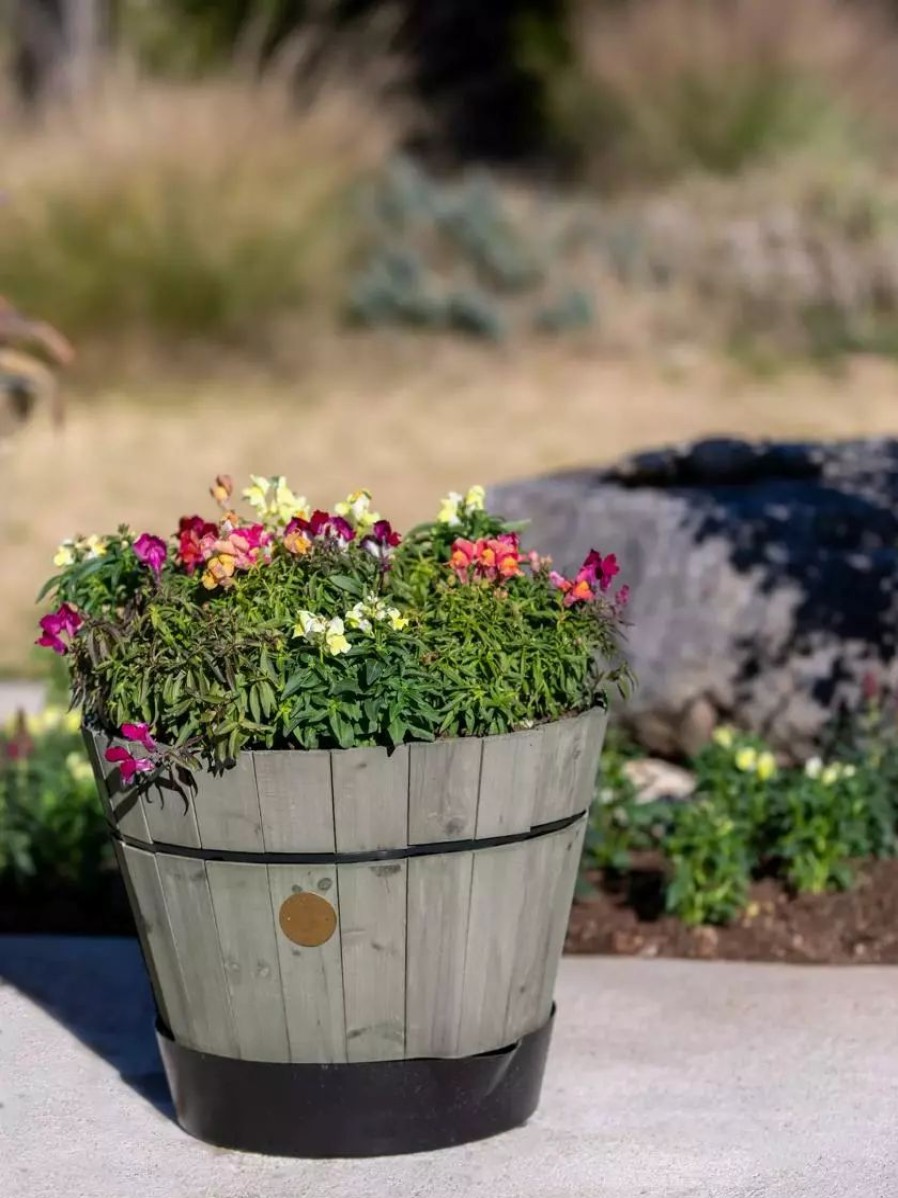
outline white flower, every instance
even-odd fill
[[[324,635],[326,630],[326,622],[324,618],[306,610],[301,610],[297,615],[297,622],[294,628],[294,637],[302,637],[312,641]]]
[[[442,499],[441,504],[437,518],[437,522],[453,526],[460,523],[459,511],[463,501],[463,497],[460,493],[452,491]]]
[[[819,779],[823,771],[824,767],[822,760],[819,756],[811,757],[805,764],[804,772],[807,777],[814,780]]]

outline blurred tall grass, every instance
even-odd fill
[[[237,71],[190,82],[153,79],[122,71],[111,71],[88,101],[75,109],[48,112],[36,123],[5,118],[3,151],[3,202],[0,208],[0,281],[22,309],[38,311],[75,339],[146,332],[165,338],[198,338],[240,346],[258,339],[267,321],[281,312],[325,305],[339,287],[357,235],[350,212],[352,187],[388,154],[394,135],[391,120],[369,92],[346,77],[325,80],[304,103],[287,72],[270,71],[261,78]]]

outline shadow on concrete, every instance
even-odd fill
[[[155,1007],[137,941],[133,938],[8,935],[0,937],[0,981],[12,985],[64,1026],[83,1043],[113,1066],[129,1086],[166,1116],[175,1117],[154,1034]]]

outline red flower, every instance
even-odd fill
[[[147,566],[158,579],[167,556],[167,547],[165,541],[154,535],[144,532],[137,539],[133,545],[133,551],[140,561]]]
[[[68,650],[71,638],[77,633],[83,621],[76,609],[67,603],[63,603],[56,612],[47,615],[40,619],[39,624],[42,630],[42,635],[35,643],[41,646],[50,648],[55,652],[63,656]],[[69,638],[69,643],[64,640],[64,636]]]
[[[154,764],[149,758],[135,758],[126,748],[114,746],[107,749],[105,753],[105,760],[118,765],[122,781],[126,786],[131,783],[136,773],[152,771]]]
[[[373,526],[371,532],[362,538],[360,545],[365,551],[382,561],[388,558],[391,550],[401,544],[401,537],[399,533],[394,531],[389,521],[385,520],[377,520]]]
[[[597,583],[602,591],[607,591],[613,579],[620,571],[615,554],[611,554],[603,559],[600,553],[593,548],[587,556],[577,575],[577,579],[585,578],[592,585]]]
[[[313,512],[312,516],[308,523],[308,529],[312,537],[321,537],[340,541],[349,542],[355,538],[355,532],[347,520],[338,515],[332,515],[319,509]]]
[[[450,565],[462,583],[468,582],[468,571],[474,562],[477,554],[477,546],[472,542],[463,538],[458,538],[451,544]]]
[[[202,537],[217,534],[217,528],[215,524],[205,521],[198,515],[180,517],[178,535],[179,540],[178,557],[187,574],[193,574],[197,566],[205,560],[203,555],[201,543]]]

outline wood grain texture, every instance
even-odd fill
[[[98,790],[105,801],[108,816],[114,825],[123,834],[146,843],[150,842],[151,838],[139,792],[134,786],[124,787],[118,767],[105,760],[105,751],[112,745],[121,746],[133,751],[134,746],[127,741],[110,738],[101,732],[88,733],[93,739],[92,762],[98,781]]]
[[[194,791],[192,787],[183,785],[172,775],[164,772],[148,785],[142,796],[144,814],[150,835],[155,843],[200,847],[200,837],[197,823]]]
[[[572,814],[582,811],[588,811],[594,799],[600,758],[608,723],[607,711],[596,708],[578,717],[580,751],[576,761],[576,772],[570,807],[565,814]]]
[[[519,935],[526,935],[521,919],[534,840],[495,848],[477,850],[474,854],[470,908],[464,973],[462,1014],[458,1046],[459,1055],[465,1056],[504,1046],[506,1014],[516,958]]]
[[[528,731],[484,738],[476,832],[478,839],[529,831],[536,803],[542,737],[540,728]]]
[[[481,738],[470,737],[409,746],[408,844],[426,844],[473,838],[476,827],[482,751]]]
[[[408,794],[409,758],[407,746],[401,746],[389,753],[383,748],[362,748],[332,752],[332,770],[336,847],[338,852],[353,852],[405,847],[408,841]]]
[[[331,754],[326,751],[262,751],[253,753],[265,850],[269,852],[335,852],[334,820],[331,775]]]
[[[116,849],[154,989],[160,1014],[172,1034],[183,1043],[189,1043],[191,1038],[190,1015],[186,992],[154,854],[128,845],[117,844]]]
[[[338,866],[347,1058],[350,1062],[401,1059],[405,1052],[405,1025],[407,862],[397,861],[374,864],[352,864]]]
[[[408,863],[408,921],[406,977],[406,1058],[459,1056],[459,1041],[465,973],[465,960],[474,852],[459,852],[411,858]]]
[[[199,769],[194,775],[197,786],[194,801],[202,848],[247,851],[264,851],[264,845],[260,809],[252,753],[240,753],[233,766],[215,774]]]
[[[276,936],[289,1047],[289,1060],[296,1062],[341,1063],[347,1061],[344,1011],[339,894],[335,866],[272,865],[267,866],[273,915],[276,922]],[[334,906],[338,915],[336,931],[328,941],[315,947],[302,947],[290,941],[277,924],[278,914],[283,903],[293,895],[305,892],[318,894]]]
[[[214,911],[236,1038],[241,1059],[287,1062],[290,1056],[278,951],[267,867],[263,864],[211,861],[205,865]]]
[[[545,965],[533,1016],[535,1020],[534,1026],[539,1026],[549,1015],[552,1005],[558,968],[563,949],[588,819],[585,814],[582,819],[555,835],[563,842],[563,850],[551,876],[552,887],[547,896],[546,906],[551,915],[546,927],[541,956]]]
[[[169,854],[157,854],[156,861],[185,991],[190,1033],[181,1039],[187,1046],[225,1056],[240,1057],[240,1052],[231,1012],[230,999],[220,950],[217,926],[209,887],[203,861]]]
[[[594,795],[595,781],[607,718],[606,713],[598,708],[589,712],[544,726],[540,729],[543,745],[539,755],[537,793],[533,816],[534,827],[565,818],[588,809]]]

